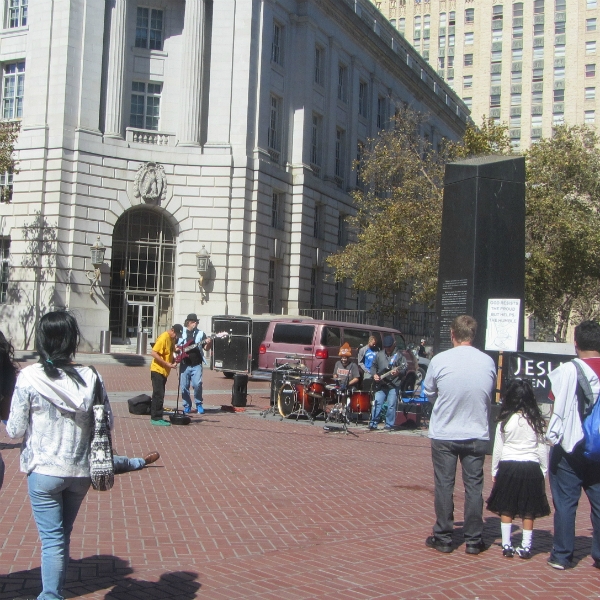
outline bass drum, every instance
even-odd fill
[[[282,417],[286,417],[296,410],[295,407],[297,403],[297,393],[295,387],[289,382],[285,382],[279,389],[277,395],[277,403],[279,412]]]
[[[354,413],[363,413],[370,412],[371,408],[371,397],[370,393],[362,391],[354,391],[350,397],[350,411]]]

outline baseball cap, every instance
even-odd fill
[[[172,327],[172,328],[175,332],[178,335],[182,335],[183,331],[183,328],[181,324],[174,324]]]
[[[189,313],[186,319],[187,321],[191,321],[198,322],[198,318],[196,314],[194,313]]]
[[[386,348],[393,347],[391,346],[395,345],[395,340],[393,336],[388,334],[383,336],[383,347]]]

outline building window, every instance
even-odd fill
[[[563,89],[557,89],[553,91],[553,100],[555,103],[558,102],[564,102],[565,96],[565,90]]]
[[[534,0],[534,14],[544,14],[544,0]]]
[[[279,163],[280,141],[281,143],[280,128],[280,110],[281,100],[277,97],[271,94],[270,99],[270,112],[268,132],[268,143],[269,153],[272,160]]]
[[[596,31],[597,26],[597,22],[596,18],[590,18],[586,20],[586,31],[590,32],[595,31]]]
[[[368,83],[360,81],[359,84],[358,110],[360,116],[367,118],[368,116]]]
[[[344,282],[339,281],[335,283],[334,294],[334,305],[336,309],[343,310],[345,307],[345,287]]]
[[[398,21],[398,30],[404,37],[405,32],[406,20],[405,18],[400,18]]]
[[[555,0],[555,11],[558,12],[562,12],[566,10],[566,0]]]
[[[490,95],[490,106],[491,108],[500,107],[501,105],[501,96],[500,94]]]
[[[533,91],[532,94],[532,104],[542,104],[543,98],[543,92],[541,91]]]
[[[533,29],[533,33],[534,37],[540,37],[544,35],[544,24],[534,24]]]
[[[439,48],[445,48],[446,46],[446,38],[444,35],[443,37],[439,37],[438,44]]]
[[[494,7],[493,5],[493,10],[492,21],[502,21],[503,17],[503,6],[501,5],[495,5]]]
[[[312,121],[311,144],[311,165],[314,174],[318,177],[320,177],[321,157],[321,128],[322,118],[318,115],[313,114]]]
[[[138,128],[157,131],[159,129],[160,101],[162,86],[160,83],[147,83],[134,81],[132,84],[131,109],[130,118],[130,127]]]
[[[557,58],[561,58],[565,56],[565,45],[555,45],[554,50],[554,57]],[[594,53],[595,51],[595,41],[594,43]],[[588,53],[587,50],[587,43],[586,46],[586,53]]]
[[[595,54],[596,52],[596,41],[587,41],[585,45],[586,54]]]
[[[274,299],[275,301],[275,282],[276,262],[274,259],[270,259],[269,262],[268,285],[268,312],[272,314],[275,312]]]
[[[521,94],[511,94],[511,106],[520,106],[522,97]]]
[[[163,11],[155,9],[141,7],[137,7],[136,28],[135,47],[162,50],[163,46]]]
[[[0,241],[0,303],[6,303],[7,299],[7,295],[9,278],[9,263],[10,239],[6,238],[1,238]]]
[[[421,16],[415,16],[414,19],[414,38],[417,39],[421,37]]]
[[[278,229],[282,229],[282,211],[283,207],[282,202],[283,197],[282,193],[278,192],[273,192],[272,195],[271,218],[271,227]]]
[[[465,105],[468,109],[470,111],[472,107],[472,97],[465,97],[464,96],[463,101]]]
[[[585,124],[593,125],[595,122],[595,110],[589,110],[585,111]]]
[[[534,128],[541,128],[542,126],[542,115],[532,115],[531,118],[531,126]]]
[[[518,3],[514,3],[513,6],[513,18],[518,18],[523,16],[523,4],[524,3],[520,2]]]
[[[441,12],[439,16],[439,27],[446,27],[447,21],[447,15],[445,12]]]
[[[324,205],[319,204],[315,204],[314,212],[313,231],[313,237],[316,239],[322,239],[324,230],[323,225],[324,209]]]
[[[512,49],[512,61],[521,61],[523,57],[523,49],[521,48],[519,49]]]
[[[495,43],[502,42],[502,35],[503,31],[501,30],[493,30],[492,35],[492,42]]]
[[[10,203],[12,199],[13,189],[13,170],[8,170],[1,174],[0,175],[0,202],[6,203]]]
[[[474,8],[469,8],[465,10],[465,22],[466,24],[470,24],[474,23]]]
[[[345,103],[347,102],[347,79],[348,71],[347,67],[342,65],[338,65],[338,88],[337,95],[338,99]]]
[[[473,75],[463,76],[463,88],[466,89],[472,88],[473,82]]]
[[[511,116],[510,119],[509,124],[511,128],[520,128],[521,126],[521,116]]]
[[[377,114],[377,128],[381,130],[381,129],[385,129],[387,117],[386,112],[386,99],[383,97],[378,97]]]
[[[587,0],[587,8],[590,9],[595,9],[597,6],[597,0]]]
[[[362,188],[365,182],[362,179],[362,167],[363,167],[362,163],[364,155],[364,142],[358,141],[357,145],[356,168],[356,183],[357,187]]]
[[[445,67],[445,57],[438,57],[438,69],[442,69],[442,71]]]
[[[565,33],[566,31],[566,23],[563,21],[559,22],[555,22],[555,29],[554,31],[556,35],[560,35]]]
[[[533,48],[533,60],[540,60],[544,58],[544,48],[543,46],[541,47],[537,47]]]
[[[472,32],[466,32],[465,35],[465,45],[472,45],[474,42],[474,33]]]
[[[492,51],[491,54],[491,63],[501,63],[502,61],[502,50],[497,50],[499,51]]]
[[[3,100],[3,119],[17,119],[22,118],[23,105],[25,67],[25,62],[19,62],[4,65]]]
[[[455,11],[450,11],[449,14],[449,19],[448,23],[450,27],[454,27],[456,23],[456,15]]]
[[[275,21],[273,23],[272,45],[271,52],[271,61],[279,65],[283,66],[283,55],[282,51],[283,35],[283,27]]]
[[[501,73],[491,73],[490,78],[490,83],[492,86],[497,85],[501,85]]]
[[[454,66],[454,56],[448,56],[447,59],[447,64],[448,68],[453,68]]]
[[[512,71],[511,74],[511,84],[517,84],[522,83],[522,71]]]
[[[535,68],[537,69],[533,69],[532,76],[532,81],[535,82],[542,82],[543,80],[543,68]]]
[[[9,0],[8,9],[8,28],[14,28],[28,25],[27,24],[28,0]]]
[[[464,57],[464,66],[473,66],[473,54],[465,54]]]
[[[589,78],[590,77],[595,77],[596,72],[595,65],[596,64],[586,64],[585,67],[585,76]]]
[[[346,218],[344,214],[340,213],[338,217],[338,241],[337,239],[338,246],[345,246],[347,241],[346,228]]]
[[[595,87],[586,87],[585,90],[585,100],[595,100],[596,96],[595,91]]]
[[[554,114],[553,117],[553,125],[560,125],[564,124],[564,114],[562,113],[558,114]]]
[[[513,27],[512,32],[512,38],[515,39],[522,39],[523,37],[523,28],[524,27],[521,26],[517,27]]]
[[[318,292],[319,282],[319,269],[316,267],[312,267],[311,271],[310,292],[310,309],[319,308],[318,302],[319,296]]]
[[[554,79],[557,80],[564,80],[565,76],[565,68],[563,67],[555,67],[554,70]]]
[[[430,15],[425,15],[424,18],[424,24],[423,37],[425,38],[429,38],[430,36]]]
[[[315,64],[314,81],[319,85],[323,85],[324,76],[323,67],[324,55],[324,51],[321,47],[317,46],[315,48]]]
[[[335,156],[335,175],[339,187],[342,187],[343,183],[344,173],[344,152],[345,132],[340,129],[336,129]]]

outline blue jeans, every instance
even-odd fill
[[[550,455],[549,476],[554,508],[554,525],[553,548],[549,559],[568,567],[573,559],[575,540],[575,522],[577,508],[582,489],[585,491],[591,506],[591,519],[593,530],[591,554],[593,559],[600,560],[600,469],[599,465],[586,459],[583,455],[583,445],[578,445],[572,453],[568,453],[560,446],[552,447]]]
[[[477,439],[460,441],[454,441],[431,439],[432,458],[434,474],[435,492],[434,499],[436,522],[433,528],[433,535],[440,541],[444,543],[451,543],[454,525],[454,492],[457,463],[460,459],[462,470],[462,476],[465,490],[464,521],[463,529],[465,542],[468,546],[480,544],[483,530],[483,498],[482,494],[484,478],[483,469],[485,454],[489,442]]]
[[[113,461],[115,474],[121,474],[123,473],[141,469],[146,465],[144,458],[128,458],[127,456],[113,455]]]
[[[202,406],[203,402],[202,391],[202,372],[203,366],[201,364],[194,366],[187,366],[180,372],[180,382],[182,401],[184,409],[184,412],[189,413],[191,409],[191,401],[189,389],[191,384],[194,391],[194,396],[196,407]]]
[[[43,590],[37,600],[63,600],[62,590],[65,582],[69,558],[70,538],[76,516],[91,484],[90,477],[53,477],[32,472],[27,477],[28,488],[33,514],[42,544],[42,565],[41,569]]]
[[[376,427],[378,423],[383,404],[387,401],[387,409],[385,423],[385,427],[393,427],[395,424],[396,410],[398,394],[398,389],[394,387],[377,390],[375,394],[372,414],[371,417],[370,426]]]

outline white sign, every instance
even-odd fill
[[[520,299],[488,299],[487,326],[485,344],[485,350],[490,351],[498,351],[517,352],[517,348],[519,327],[520,309]]]

